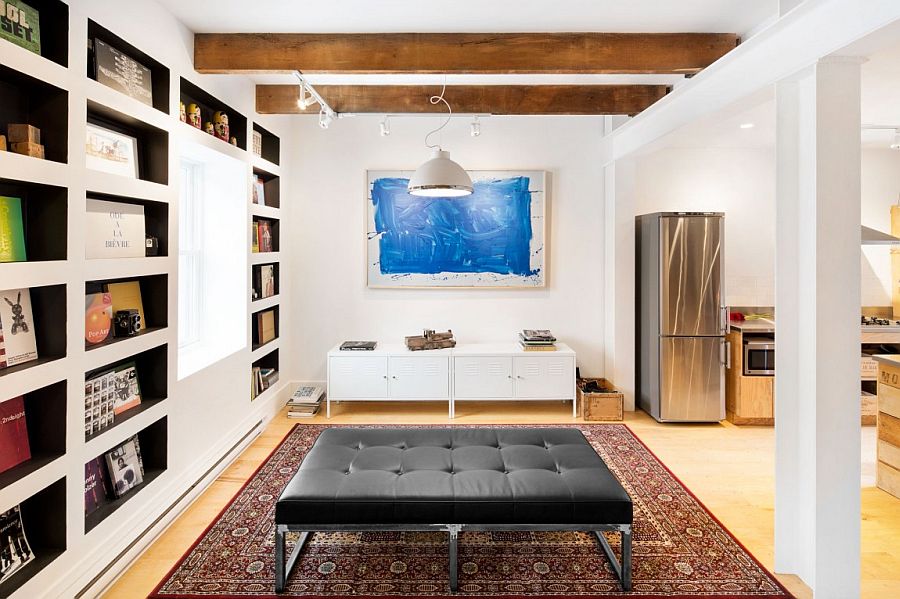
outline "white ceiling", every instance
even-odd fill
[[[304,0],[158,0],[195,32],[304,32],[308,33],[411,32],[573,32],[589,31],[610,32],[724,32],[745,35],[777,13],[777,0],[524,0],[456,0],[452,2],[432,0],[351,0],[320,2]]]

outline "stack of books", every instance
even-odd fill
[[[556,339],[549,330],[534,330],[526,329],[519,333],[519,342],[524,351],[556,351],[555,343]]]
[[[252,372],[251,399],[254,399],[277,382],[279,377],[278,369],[267,367],[253,367]]]
[[[324,388],[317,386],[300,386],[294,393],[288,402],[288,418],[306,418],[314,416],[319,410],[324,398]]]

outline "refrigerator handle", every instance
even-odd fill
[[[730,370],[732,366],[731,359],[731,342],[723,340],[722,347],[724,351],[724,356],[721,360],[722,363],[724,363],[726,369]]]
[[[722,306],[720,309],[721,325],[721,330],[722,334],[728,334],[729,330],[731,313],[730,312],[730,307],[726,306]]]

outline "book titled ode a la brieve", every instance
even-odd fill
[[[145,225],[144,206],[93,199],[87,199],[86,238],[86,259],[111,258],[145,257]]]

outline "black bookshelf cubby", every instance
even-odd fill
[[[264,197],[265,206],[276,208],[280,208],[280,178],[260,168],[254,167],[253,170],[254,176],[262,180],[264,184],[264,188],[265,198]]]
[[[39,12],[39,24],[41,43],[41,50],[40,55],[64,67],[68,67],[68,49],[69,9],[68,4],[59,0],[30,0],[26,3]]]
[[[31,458],[15,467],[0,474],[0,490],[36,471],[62,456],[66,453],[66,381],[61,381],[24,394],[25,418]],[[12,398],[2,400],[7,401]]]
[[[280,251],[280,220],[267,217],[259,216],[254,215],[252,219],[254,226],[256,226],[259,232],[258,224],[261,222],[268,222],[271,228],[272,242],[272,252],[276,252]],[[260,253],[267,253],[262,251],[262,239],[260,239],[259,242]]]
[[[5,368],[0,368],[0,377],[6,376],[36,366],[66,357],[66,321],[64,311],[66,304],[66,286],[62,284],[29,288],[32,307],[32,321],[37,347],[38,359]]]
[[[166,471],[168,464],[168,440],[167,417],[163,417],[137,433],[144,470],[143,483],[131,489],[124,495],[118,498],[108,497],[107,502],[90,514],[85,516],[85,533],[89,532],[129,501],[135,497],[153,481]],[[115,445],[111,446],[102,454],[96,457],[104,458],[105,454],[127,440],[123,439]]]
[[[269,266],[273,267],[274,281],[274,295],[268,297],[273,297],[279,295],[280,291],[280,263],[272,263],[268,264],[252,265],[252,285],[253,289],[256,293],[256,302],[267,298],[262,297],[262,291],[261,272],[263,268]]]
[[[67,189],[62,187],[4,179],[0,179],[0,196],[15,197],[21,199],[27,262],[62,260],[67,259]]]
[[[158,239],[158,257],[168,256],[169,246],[169,207],[167,203],[95,192],[88,190],[86,198],[144,206],[145,233]]]
[[[97,80],[96,65],[94,58],[94,41],[98,39],[126,55],[151,71],[151,82],[152,104],[154,108],[164,113],[169,114],[170,71],[164,65],[91,19],[88,19],[88,48],[87,76],[92,79]]]
[[[230,135],[237,138],[237,147],[243,150],[247,150],[247,120],[245,116],[186,79],[182,77],[180,81],[180,100],[187,108],[192,102],[200,106],[202,123],[212,122],[214,113],[218,111],[225,112],[229,118]]]
[[[278,348],[273,350],[252,363],[252,368],[274,368],[277,372],[279,369],[279,352]]]
[[[21,514],[25,535],[35,556],[33,560],[17,571],[0,585],[0,598],[9,597],[23,585],[49,565],[66,551],[66,479],[62,478],[20,503]],[[11,506],[3,506],[3,511]]]
[[[6,135],[8,124],[29,124],[40,129],[40,142],[44,147],[45,159],[66,164],[68,153],[68,92],[47,83],[4,66],[0,66],[0,134]]]
[[[165,130],[153,126],[132,116],[121,113],[89,99],[87,105],[87,122],[108,129],[133,137],[137,140],[139,179],[164,185],[168,184],[169,133]]]
[[[130,340],[140,336],[166,328],[168,324],[168,274],[159,274],[139,277],[90,281],[85,283],[85,294],[99,293],[106,292],[109,284],[137,281],[139,284],[145,322],[143,322],[140,332],[136,335],[128,337],[115,337],[113,330],[105,341],[95,344],[85,343],[85,349],[89,351],[101,347]]]
[[[164,344],[150,349],[125,359],[85,373],[85,381],[97,375],[133,361],[136,367],[141,396],[141,404],[115,416],[113,424],[99,431],[84,436],[86,442],[105,434],[166,399],[167,395],[167,360],[168,346]]]
[[[251,318],[252,340],[252,350],[254,351],[278,339],[280,335],[279,309],[278,305],[271,308],[267,308],[253,313]],[[266,343],[260,343],[260,333],[258,319],[258,315],[268,311],[274,311],[274,319],[275,337]]]
[[[261,158],[276,165],[280,165],[280,139],[276,136],[255,122],[253,124],[253,130],[261,135]]]

